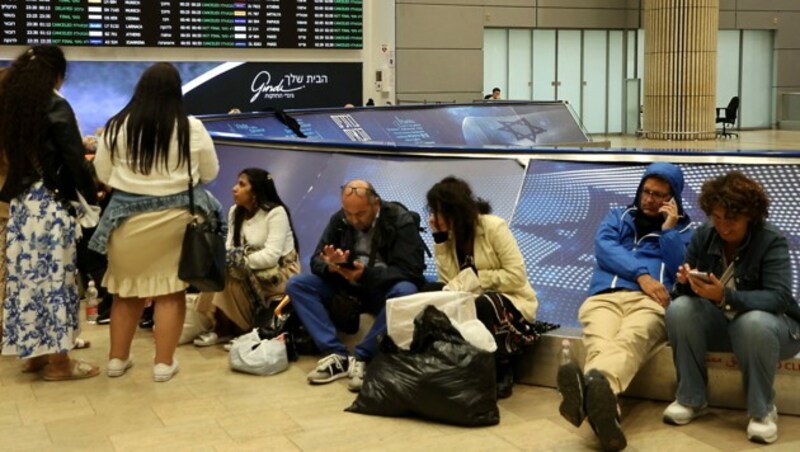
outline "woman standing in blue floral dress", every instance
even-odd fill
[[[76,278],[76,236],[79,230],[70,212],[69,201],[76,200],[79,191],[90,204],[96,201],[95,188],[90,169],[85,159],[80,133],[71,107],[58,91],[66,75],[66,60],[59,47],[44,45],[30,48],[17,58],[5,72],[0,87],[0,151],[8,164],[7,178],[0,194],[0,201],[10,202],[10,212],[6,235],[7,242],[6,257],[7,277],[3,316],[2,355],[18,355],[26,361],[23,371],[33,372],[42,370],[45,381],[54,381],[87,378],[99,375],[99,368],[87,363],[69,359],[68,352],[73,348],[78,332],[78,310],[79,302]]]

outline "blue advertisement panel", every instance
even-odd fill
[[[529,166],[512,224],[512,230],[519,243],[526,262],[529,278],[540,299],[538,318],[565,326],[580,327],[577,317],[577,310],[586,297],[594,264],[594,238],[597,227],[610,208],[632,205],[639,180],[644,170],[645,165],[561,162],[532,160]],[[705,214],[699,209],[697,200],[703,182],[732,170],[742,171],[762,183],[771,201],[769,221],[784,232],[789,241],[792,264],[792,284],[795,296],[798,296],[798,270],[800,266],[800,205],[795,200],[796,181],[800,179],[800,166],[789,165],[680,164],[685,178],[683,205],[695,226],[706,221]]]
[[[547,145],[586,142],[588,138],[573,116],[567,105],[562,103],[501,103],[493,102],[462,105],[446,105],[411,107],[390,107],[343,109],[312,112],[304,111],[291,111],[287,112],[299,123],[300,129],[309,140],[345,142],[370,142],[417,146],[457,146],[480,147],[496,145],[529,147],[537,145]],[[221,136],[253,138],[257,139],[295,137],[295,133],[272,116],[237,118],[209,121],[206,127]]]
[[[508,220],[512,217],[516,200],[524,175],[524,168],[513,160],[415,159],[362,157],[352,155],[280,150],[219,144],[217,148],[221,169],[219,176],[208,188],[222,203],[226,212],[232,203],[231,190],[240,171],[247,167],[260,167],[272,172],[279,195],[290,210],[300,246],[303,271],[309,271],[308,264],[318,240],[331,215],[340,209],[340,186],[350,179],[361,178],[371,181],[383,199],[401,202],[409,208],[420,213],[426,228],[425,194],[431,186],[446,176],[455,175],[468,181],[476,194],[490,202],[496,214]],[[432,257],[426,256],[426,277],[436,279],[436,268]],[[423,240],[433,249],[432,235],[428,232],[422,232]]]

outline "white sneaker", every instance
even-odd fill
[[[349,375],[348,389],[352,392],[360,392],[366,372],[366,362],[357,359],[352,361],[352,364],[349,370]]]
[[[771,410],[767,416],[761,419],[751,418],[750,419],[747,429],[747,436],[748,440],[759,443],[770,444],[776,441],[778,437],[778,430],[777,425],[778,415],[776,407],[773,405]]]
[[[133,366],[133,362],[130,356],[127,360],[123,360],[116,358],[110,359],[107,365],[107,372],[106,372],[109,377],[119,377],[125,374],[127,370]]]
[[[704,415],[708,413],[707,405],[699,408],[692,408],[681,404],[676,400],[667,407],[663,413],[663,422],[676,425],[683,425],[687,424],[696,418]]]
[[[155,382],[165,382],[170,380],[174,375],[178,373],[179,367],[177,359],[173,357],[173,361],[172,365],[161,363],[155,364],[153,370],[153,378]]]

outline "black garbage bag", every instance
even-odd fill
[[[414,337],[409,351],[399,349],[388,336],[382,341],[379,353],[368,366],[363,386],[356,400],[346,411],[385,416],[416,416],[445,423],[467,426],[495,425],[499,423],[499,413],[496,400],[495,363],[493,354],[479,349],[468,343],[452,325],[446,315],[432,306],[427,306],[414,320]]]

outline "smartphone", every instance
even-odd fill
[[[347,262],[346,262],[335,264],[339,267],[349,269],[355,269],[354,261],[349,261]]]
[[[704,281],[702,282],[711,283],[711,280],[709,276],[708,272],[704,272],[693,270],[689,272],[689,276]]]

